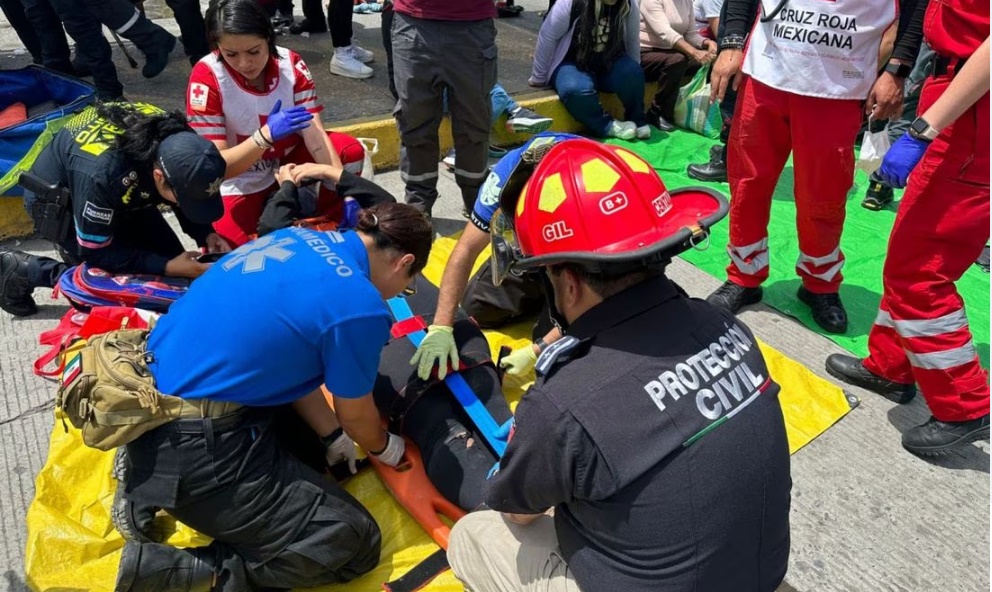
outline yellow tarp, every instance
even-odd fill
[[[109,591],[113,589],[122,541],[110,522],[109,512],[116,484],[110,475],[114,454],[85,447],[78,432],[69,426],[67,432],[58,420],[52,433],[48,460],[36,480],[36,495],[27,514],[28,536],[25,570],[28,584],[37,591],[76,590]],[[372,592],[381,589],[381,583],[400,577],[438,548],[385,489],[373,471],[367,470],[347,481],[345,488],[364,504],[374,516],[382,531],[383,545],[380,564],[374,571],[349,584],[319,589],[343,592]],[[770,347],[760,344],[772,376],[782,387],[781,400],[789,434],[790,451],[795,452],[823,432],[851,409],[841,390]],[[525,322],[499,331],[486,331],[493,353],[502,345],[519,347],[529,343],[531,329]],[[455,239],[443,237],[436,242],[424,275],[437,285]],[[162,525],[171,532],[169,542],[178,546],[200,546],[208,543],[209,539],[167,518]],[[462,586],[448,571],[434,580],[425,590],[432,592],[461,592]],[[529,384],[510,379],[503,389],[513,408]]]

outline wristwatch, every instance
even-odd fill
[[[908,131],[911,137],[922,141],[931,142],[939,135],[939,131],[931,126],[928,122],[921,117],[918,117],[911,125]]]
[[[897,62],[892,62],[890,61],[884,66],[883,71],[891,74],[895,77],[904,79],[908,77],[912,71],[912,66]]]

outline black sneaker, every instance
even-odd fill
[[[805,287],[800,287],[797,294],[798,299],[810,307],[814,320],[825,332],[836,334],[842,334],[846,332],[848,324],[848,319],[846,311],[837,293],[821,294],[813,293],[805,289]]]
[[[862,202],[862,207],[874,211],[878,211],[884,208],[885,206],[893,201],[894,193],[893,188],[887,185],[882,182],[871,179],[865,197]]]
[[[545,117],[525,107],[519,106],[510,113],[506,121],[506,127],[509,132],[516,133],[536,134],[549,129],[554,122],[552,118]]]
[[[954,449],[979,440],[988,440],[990,433],[989,413],[981,417],[972,420],[960,422],[943,422],[932,417],[925,423],[907,430],[902,437],[902,443],[904,448],[913,453],[922,456],[941,456]]]
[[[294,23],[289,26],[289,32],[294,35],[299,35],[303,33],[311,33],[309,34],[323,33],[327,32],[327,26],[323,21],[312,23],[307,19],[305,18],[295,23]]]
[[[153,78],[159,75],[166,67],[169,61],[169,57],[176,45],[177,41],[176,37],[171,34],[167,34],[162,44],[157,51],[146,55],[146,60],[142,70],[143,77],[148,78]]]
[[[735,314],[744,306],[754,304],[760,302],[763,295],[763,291],[761,287],[750,288],[741,286],[730,281],[727,281],[705,299],[707,302],[719,308],[721,308]]]
[[[34,315],[37,311],[37,306],[31,296],[33,291],[28,279],[28,265],[33,256],[19,251],[8,251],[0,253],[0,309],[19,317]]]
[[[913,384],[903,384],[888,380],[869,371],[863,364],[863,360],[852,356],[841,354],[831,354],[826,361],[826,370],[832,376],[844,382],[872,391],[900,404],[909,403],[915,396],[917,391]]]
[[[725,146],[721,144],[717,144],[710,149],[710,162],[703,164],[690,164],[687,168],[687,175],[695,179],[707,182],[727,182],[727,168],[725,160]]]

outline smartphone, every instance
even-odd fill
[[[207,253],[200,255],[196,260],[201,263],[213,263],[217,261],[223,257],[227,253]]]

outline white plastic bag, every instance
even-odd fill
[[[357,138],[364,148],[364,159],[361,171],[361,177],[370,180],[374,180],[374,167],[372,157],[378,153],[379,149],[378,139],[373,138]]]
[[[888,123],[882,131],[875,133],[871,133],[871,118],[869,118],[868,127],[863,136],[860,150],[856,164],[856,169],[861,170],[870,175],[876,171],[881,165],[885,155],[890,148],[891,144],[889,137]]]

